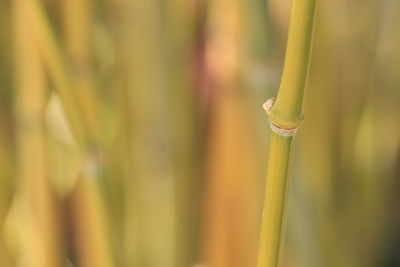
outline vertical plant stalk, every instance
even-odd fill
[[[264,208],[259,245],[258,267],[273,267],[279,265],[280,254],[285,227],[284,226],[289,174],[290,168],[293,142],[295,134],[303,119],[302,108],[303,97],[308,75],[313,28],[315,12],[316,0],[294,0],[292,10],[284,68],[281,84],[276,101],[272,98],[263,105],[268,115],[269,123],[272,131],[270,139],[270,143]]]
[[[123,170],[124,176],[123,187],[124,202],[123,213],[122,266],[154,266],[175,267],[174,258],[174,228],[175,224],[174,189],[174,175],[169,148],[164,151],[163,144],[169,144],[168,135],[159,135],[160,131],[169,131],[169,114],[165,113],[169,104],[166,92],[170,92],[169,87],[169,77],[165,76],[166,67],[172,68],[176,63],[169,65],[164,52],[167,44],[166,39],[168,27],[164,24],[165,20],[163,8],[157,0],[113,0],[109,2],[109,17],[112,28],[110,32],[115,45],[115,74],[113,84],[121,94],[122,112],[123,138],[124,163]],[[159,157],[160,153],[167,153],[165,157]]]
[[[86,155],[82,163],[82,172],[71,195],[73,210],[75,217],[74,225],[78,239],[79,259],[80,263],[85,266],[95,266],[108,267],[113,266],[113,261],[105,212],[104,201],[99,186],[99,163],[97,152],[93,147],[99,144],[99,136],[96,118],[96,112],[93,89],[93,80],[88,67],[89,55],[89,19],[85,16],[91,6],[85,1],[67,1],[65,8],[65,23],[68,54],[77,65],[78,73],[73,77],[68,70],[62,52],[39,0],[32,0],[33,5],[32,12],[34,29],[37,34],[36,39],[41,55],[57,91],[61,98],[66,115],[74,137],[82,153]],[[79,29],[75,32],[73,28],[77,27],[72,20],[78,21]],[[75,10],[79,10],[79,14],[75,14]]]
[[[13,13],[15,76],[16,91],[15,100],[16,137],[18,168],[18,186],[5,228],[11,239],[10,243],[11,249],[15,249],[16,257],[20,262],[35,267],[54,267],[61,266],[62,260],[62,244],[57,207],[57,202],[47,175],[45,146],[44,113],[47,97],[47,91],[44,67],[36,43],[31,42],[37,34],[29,22],[31,21],[32,1],[17,0],[13,2]]]
[[[174,171],[174,208],[175,212],[174,235],[174,267],[180,267],[193,266],[198,259],[198,250],[197,246],[199,239],[198,231],[199,201],[199,177],[195,158],[198,148],[196,140],[195,113],[196,106],[194,94],[194,89],[188,66],[194,41],[194,24],[196,16],[193,16],[189,1],[184,0],[173,0],[165,7],[165,24],[166,40],[164,48],[167,52],[166,60],[169,64],[164,66],[168,81],[168,118],[171,122],[171,149],[172,167]]]
[[[32,23],[37,35],[35,41],[37,41],[45,66],[58,93],[62,101],[63,107],[65,111],[68,122],[75,140],[80,147],[87,149],[89,146],[90,141],[88,140],[90,135],[87,131],[82,113],[75,99],[72,80],[65,65],[63,56],[47,17],[39,0],[32,0],[33,7],[32,10]]]
[[[68,74],[70,74],[73,85],[73,92],[76,102],[82,113],[81,114],[85,122],[83,126],[89,138],[90,146],[95,145],[100,142],[100,128],[98,124],[97,100],[95,91],[96,87],[93,70],[93,56],[92,41],[93,23],[94,4],[89,0],[71,0],[63,2],[63,29],[65,58]]]
[[[100,160],[96,150],[100,140],[98,120],[96,95],[94,91],[95,85],[92,68],[91,40],[93,4],[88,0],[70,0],[64,1],[63,10],[63,25],[65,45],[64,50],[66,54],[65,58],[68,68],[63,72],[70,71],[72,86],[71,90],[84,122],[82,126],[87,144],[83,148],[87,154],[84,160],[82,172],[70,197],[73,215],[74,234],[76,235],[76,246],[79,264],[83,266],[113,267],[113,257],[110,234],[107,221],[105,204],[99,185],[99,179]]]
[[[260,205],[257,192],[258,185],[257,151],[252,139],[252,124],[247,108],[247,104],[249,93],[237,82],[243,70],[241,66],[244,62],[241,50],[246,32],[244,28],[246,24],[243,1],[237,0],[217,0],[208,2],[207,9],[205,31],[210,33],[205,43],[205,68],[209,75],[213,77],[213,84],[201,89],[212,91],[212,108],[210,109],[205,153],[202,207],[201,243],[201,254],[204,265],[208,266],[229,267],[255,266],[257,249],[257,215]]]

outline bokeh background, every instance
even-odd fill
[[[269,131],[262,103],[277,93],[282,69],[291,4],[289,0],[0,0],[0,267],[255,267],[260,220],[262,212]],[[297,137],[289,199],[283,265],[289,267],[352,266],[400,266],[400,2],[396,0],[319,1],[309,81],[304,104],[305,121]]]

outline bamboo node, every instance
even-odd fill
[[[291,137],[295,135],[300,126],[300,124],[293,127],[287,128],[288,127],[283,127],[272,121],[270,117],[269,118],[269,113],[275,101],[275,98],[271,98],[267,100],[263,105],[264,110],[266,111],[270,128],[274,133],[280,136],[287,137]]]

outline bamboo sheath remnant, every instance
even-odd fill
[[[257,265],[259,267],[274,267],[279,266],[280,255],[285,228],[285,214],[287,198],[288,185],[288,181],[293,150],[292,148],[294,137],[303,120],[302,107],[304,92],[306,85],[309,67],[311,45],[315,12],[316,0],[294,0],[293,2],[286,54],[282,79],[277,98],[268,100],[264,105],[272,132],[270,138],[269,155],[266,184],[264,208],[259,245],[259,251]]]

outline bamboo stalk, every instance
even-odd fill
[[[244,44],[243,39],[246,33],[244,27],[246,22],[243,1],[217,0],[209,3],[207,7],[207,17],[206,32],[211,32],[206,41],[206,67],[215,81],[208,89],[212,91],[212,108],[210,108],[204,166],[204,175],[202,205],[202,235],[201,254],[204,265],[208,266],[229,267],[255,266],[257,253],[258,215],[260,204],[257,193],[258,183],[257,153],[256,146],[252,139],[252,121],[247,109],[250,92],[241,86],[239,77],[243,74],[245,59],[241,51]]]
[[[109,236],[107,219],[104,208],[102,195],[98,183],[98,165],[96,155],[92,155],[92,159],[85,163],[75,188],[71,194],[70,200],[73,216],[73,228],[76,240],[74,244],[76,246],[79,266],[88,267],[93,266],[106,267],[110,267],[114,266],[113,254],[111,250],[111,242]]]
[[[179,267],[193,266],[198,259],[198,250],[197,246],[199,238],[197,224],[199,213],[199,180],[195,158],[198,148],[196,140],[195,114],[194,87],[190,78],[190,69],[187,62],[189,61],[194,38],[193,30],[195,20],[189,2],[185,0],[173,0],[166,6],[165,15],[165,25],[166,39],[165,46],[167,67],[164,71],[168,76],[168,95],[167,100],[169,104],[169,120],[171,124],[171,149],[172,166],[174,170],[174,197],[175,221],[174,225],[175,237],[174,266]]]
[[[115,42],[115,89],[121,92],[123,111],[121,124],[124,131],[124,156],[126,163],[124,170],[124,200],[127,204],[124,208],[122,258],[124,266],[176,266],[174,259],[175,239],[174,175],[170,152],[166,151],[167,161],[159,157],[162,147],[154,144],[171,144],[167,135],[159,135],[159,131],[169,131],[169,101],[166,94],[170,79],[165,74],[167,66],[174,70],[176,62],[170,65],[165,60],[165,49],[167,28],[159,1],[123,0],[109,0],[109,6],[112,29],[111,33]]]
[[[80,147],[88,148],[90,143],[87,137],[91,135],[86,132],[85,124],[82,117],[73,92],[73,85],[64,62],[65,60],[62,54],[54,33],[45,14],[41,4],[38,0],[32,0],[33,4],[32,12],[33,22],[33,26],[37,34],[36,39],[39,45],[39,50],[43,57],[44,64],[45,64],[57,91],[61,98],[68,122],[75,140]]]
[[[93,24],[92,17],[93,9],[91,1],[85,0],[70,0],[64,2],[63,11],[64,47],[66,54],[65,58],[68,73],[71,77],[73,84],[73,88],[74,99],[82,112],[85,130],[91,143],[98,143],[100,138],[98,122],[98,117],[97,100],[95,92],[95,82],[93,72],[93,58],[91,38],[93,30]]]
[[[7,213],[9,210],[12,199],[10,192],[14,192],[13,187],[15,183],[15,179],[10,179],[16,171],[14,155],[14,142],[11,141],[8,129],[10,129],[8,122],[8,118],[12,115],[11,103],[6,106],[3,97],[3,103],[0,108],[0,129],[2,129],[0,135],[0,224],[3,225],[7,217]],[[11,22],[12,15],[11,8],[6,1],[0,1],[0,32],[2,33],[0,36],[0,56],[2,60],[0,63],[0,81],[0,92],[6,92],[10,79],[3,79],[8,76],[13,72],[9,68],[12,58],[8,53],[12,45],[11,40],[12,25]],[[0,234],[0,266],[11,266],[12,264],[10,254],[6,246],[6,237],[4,234]]]
[[[98,157],[96,149],[99,141],[99,134],[96,119],[96,111],[93,90],[94,83],[90,71],[89,41],[90,21],[86,16],[90,8],[89,3],[82,1],[67,1],[65,8],[65,21],[68,58],[64,57],[61,49],[56,40],[55,35],[38,0],[33,0],[34,6],[32,14],[34,19],[34,28],[37,33],[37,43],[48,71],[62,101],[70,127],[80,149],[84,155],[82,164],[83,171],[76,184],[71,196],[74,215],[74,224],[78,242],[77,246],[80,264],[84,266],[97,266],[108,267],[113,265],[112,255],[103,200],[99,186],[99,172],[97,171],[89,175],[86,170],[96,169],[100,168],[100,162],[93,159]],[[65,63],[67,59],[77,63],[76,67],[80,73],[70,72]],[[74,32],[75,27],[80,27],[78,32]],[[79,15],[74,11],[79,10]],[[80,215],[85,214],[85,219]],[[74,23],[78,22],[79,26]]]
[[[70,0],[63,3],[63,20],[66,54],[65,59],[69,68],[64,70],[72,84],[71,88],[76,107],[81,113],[82,121],[81,125],[86,143],[82,150],[88,154],[84,160],[82,174],[79,178],[71,196],[74,230],[77,237],[76,246],[79,264],[83,266],[90,266],[109,267],[113,266],[113,258],[108,230],[103,197],[99,185],[99,175],[100,162],[96,150],[100,140],[96,103],[97,103],[94,91],[95,85],[92,68],[91,38],[92,26],[92,5],[90,0]],[[53,52],[53,57],[57,56]]]
[[[270,138],[269,159],[268,163],[264,211],[261,228],[261,232],[259,246],[258,267],[269,267],[278,266],[284,231],[285,214],[288,186],[288,180],[291,162],[293,141],[297,130],[303,120],[302,107],[303,98],[308,74],[316,0],[294,0],[292,10],[291,19],[283,75],[280,87],[276,101],[270,99],[264,106],[267,112],[272,132]]]
[[[36,44],[30,42],[37,35],[28,22],[31,18],[32,2],[19,0],[13,3],[14,27],[15,70],[16,84],[15,113],[17,128],[16,132],[18,171],[18,188],[14,198],[12,207],[9,213],[5,230],[16,243],[10,244],[16,251],[16,257],[23,265],[28,264],[34,267],[56,267],[62,265],[62,244],[57,207],[57,202],[47,176],[45,149],[44,120],[44,112],[46,103],[47,93],[45,74],[43,63]]]
[[[283,74],[277,98],[273,106],[268,115],[269,119],[282,128],[294,128],[299,125],[303,119],[302,110],[302,105],[305,87],[307,78],[311,44],[311,40],[313,29],[314,13],[316,0],[294,0],[292,9],[288,40],[285,59]]]

